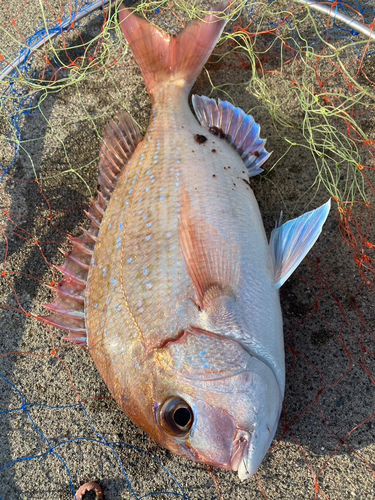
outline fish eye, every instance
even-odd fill
[[[159,418],[162,428],[168,433],[175,436],[182,437],[188,434],[192,426],[194,419],[194,415],[191,407],[182,399],[177,397],[173,397],[166,400],[161,406],[159,412]]]

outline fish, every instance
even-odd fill
[[[41,321],[69,332],[66,339],[87,347],[110,392],[127,416],[159,444],[177,454],[198,462],[237,472],[240,479],[245,480],[255,473],[269,449],[276,432],[284,398],[285,372],[283,329],[279,290],[317,240],[330,209],[330,202],[297,218],[276,225],[268,242],[259,208],[251,186],[251,178],[263,172],[261,167],[270,155],[260,134],[260,127],[251,116],[228,102],[197,95],[192,96],[193,113],[189,106],[189,92],[224,30],[229,10],[228,1],[213,6],[204,20],[194,20],[175,36],[169,36],[122,5],[119,15],[121,29],[139,66],[152,102],[150,121],[143,139],[134,119],[124,111],[108,124],[100,151],[98,196],[87,213],[91,226],[78,237],[68,237],[73,249],[65,254],[65,264],[55,267],[65,275],[53,289],[56,299],[46,306],[50,316],[38,316]]]

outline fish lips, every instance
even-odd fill
[[[238,472],[239,479],[242,481],[248,479],[256,472],[269,448],[277,429],[279,419],[277,419],[274,425],[273,429],[271,429],[266,425],[255,429],[252,433],[238,428],[233,443],[231,461],[231,469]],[[280,413],[281,411],[281,401],[280,403]]]
[[[236,433],[233,445],[231,460],[231,470],[238,471],[239,478],[242,480],[249,476],[248,472],[249,464],[249,448],[251,439],[251,435],[249,432],[239,429],[238,429]]]

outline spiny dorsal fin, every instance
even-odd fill
[[[118,179],[125,168],[138,144],[142,138],[138,126],[127,112],[123,111],[118,117],[118,121],[112,120],[107,126],[100,152],[99,171],[99,177],[98,181],[101,187],[101,191],[105,200],[108,203]]]
[[[118,116],[117,121],[112,120],[107,126],[100,152],[99,173],[99,182],[102,191],[98,193],[97,201],[90,200],[91,207],[89,211],[85,212],[91,222],[89,230],[84,230],[80,236],[76,237],[69,236],[69,240],[72,245],[72,250],[67,253],[63,252],[65,256],[64,266],[54,266],[64,274],[64,278],[56,285],[51,287],[56,294],[53,302],[44,306],[53,313],[48,316],[38,316],[38,320],[69,332],[69,335],[64,339],[72,341],[80,345],[86,345],[86,331],[84,315],[84,300],[89,267],[102,220],[108,203],[120,175],[126,167],[134,151],[141,139],[139,128],[129,114],[124,111]]]
[[[181,248],[188,273],[192,281],[197,297],[198,305],[204,310],[211,299],[221,295],[231,295],[238,284],[240,259],[237,244],[231,244],[213,227],[197,215],[192,216],[192,210],[190,198],[185,188],[182,197],[180,218],[178,231]]]
[[[271,154],[266,151],[265,146],[266,141],[259,138],[260,127],[254,120],[252,116],[248,115],[242,110],[225,101],[218,100],[218,103],[214,100],[204,96],[193,95],[192,100],[195,113],[201,125],[216,135],[227,140],[239,153],[247,168],[250,177],[257,175],[263,171],[260,167],[268,158]]]

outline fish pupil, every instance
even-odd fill
[[[169,397],[159,408],[158,419],[163,430],[172,436],[185,437],[189,432],[193,424],[194,418],[194,414],[188,403],[179,397]]]
[[[181,428],[185,427],[190,423],[191,419],[191,414],[188,408],[183,407],[176,409],[176,410],[173,415],[174,422]]]

